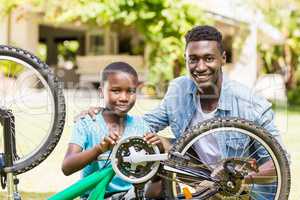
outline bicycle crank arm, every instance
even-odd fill
[[[150,162],[159,161],[163,161],[168,159],[168,155],[167,153],[161,154],[144,155],[140,154],[136,153],[138,154],[132,154],[129,156],[123,157],[123,161],[126,162],[135,164],[143,162]]]

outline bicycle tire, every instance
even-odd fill
[[[63,131],[65,120],[65,102],[62,85],[55,76],[53,72],[49,69],[48,65],[43,62],[38,58],[31,53],[25,50],[18,48],[4,45],[0,45],[0,56],[11,58],[21,61],[29,65],[36,70],[37,73],[43,77],[49,87],[50,91],[51,91],[54,103],[54,114],[52,126],[49,135],[43,141],[35,151],[35,152],[25,159],[19,162],[18,160],[14,161],[13,166],[4,168],[5,173],[11,172],[15,174],[20,174],[25,172],[37,166],[49,156],[59,142],[61,135]]]
[[[282,180],[281,182],[279,195],[278,200],[284,200],[288,199],[289,194],[290,190],[291,179],[289,163],[284,151],[281,146],[273,136],[268,133],[265,129],[247,120],[236,118],[228,117],[230,118],[218,118],[212,119],[202,122],[195,126],[187,130],[176,142],[172,148],[171,151],[177,152],[181,153],[183,149],[199,135],[211,130],[223,127],[236,128],[248,131],[253,133],[260,138],[270,147],[279,163]],[[172,188],[172,181],[163,179],[164,194],[167,199],[176,199]],[[166,172],[166,176],[172,177],[173,172]]]

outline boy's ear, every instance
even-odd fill
[[[100,98],[103,98],[104,96],[103,92],[103,88],[100,82],[100,86],[98,88]]]
[[[144,85],[145,86],[144,82],[140,81],[139,81],[137,85],[137,89],[141,89]]]

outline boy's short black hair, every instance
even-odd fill
[[[101,81],[103,82],[107,81],[108,76],[113,73],[122,72],[129,74],[137,78],[138,80],[138,75],[136,71],[132,66],[127,63],[123,62],[112,62],[112,63],[106,66],[102,72],[101,77]]]
[[[223,45],[222,42],[222,34],[214,27],[206,25],[202,25],[204,26],[196,26],[186,33],[185,37],[186,43],[186,48],[188,44],[188,43],[192,41],[205,41],[203,40],[215,41],[218,43],[218,47],[221,53],[225,52],[224,51]]]

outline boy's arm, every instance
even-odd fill
[[[62,170],[65,175],[70,175],[80,170],[86,166],[88,164],[96,160],[99,155],[103,152],[100,146],[101,145],[96,145],[95,147],[88,150],[82,151],[82,147],[78,146],[80,145],[70,143],[64,158],[62,166]]]
[[[69,175],[83,168],[88,164],[94,161],[96,161],[98,156],[112,148],[116,143],[120,136],[117,132],[111,132],[108,136],[104,137],[102,141],[90,149],[83,150],[82,146],[84,146],[84,144],[85,138],[84,140],[85,135],[82,130],[82,126],[79,125],[81,124],[76,122],[72,140],[68,147],[62,166],[62,170],[65,175]],[[74,141],[74,143],[71,142]]]

